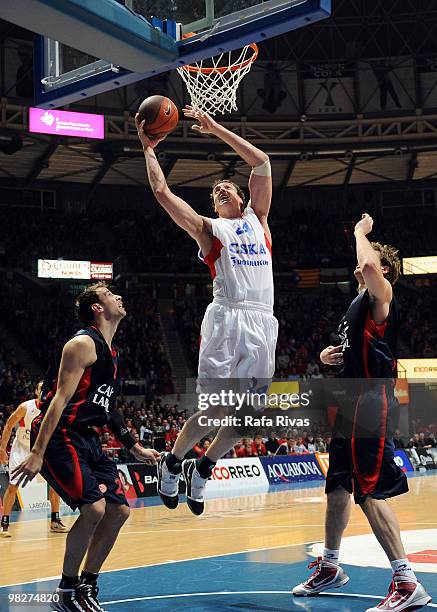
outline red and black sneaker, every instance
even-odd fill
[[[292,591],[293,595],[298,596],[313,596],[323,591],[341,587],[349,581],[349,577],[340,566],[322,560],[322,557],[318,557],[318,559],[308,565],[309,570],[316,567],[316,569],[308,580],[294,587]]]
[[[367,609],[366,612],[383,612],[387,611],[394,612],[411,612],[419,609],[425,606],[433,600],[428,594],[420,583],[402,574],[394,574],[392,583],[390,584],[388,596],[376,606]]]

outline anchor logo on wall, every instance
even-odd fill
[[[337,105],[334,99],[334,91],[338,87],[339,83],[338,81],[326,81],[320,83],[320,87],[317,95],[325,93],[325,99],[324,104],[320,106],[318,112],[323,113],[338,113],[343,112],[343,107]]]
[[[325,108],[327,106],[332,107],[336,106],[332,95],[334,90],[338,85],[338,82],[331,82],[329,83],[321,83],[321,89],[325,90],[326,94],[326,99],[324,104]]]

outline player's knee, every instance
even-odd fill
[[[130,513],[130,507],[126,505],[113,503],[108,503],[106,507],[106,515],[111,517],[111,519],[117,519],[125,521],[129,517]]]
[[[130,507],[126,505],[121,505],[123,506],[119,506],[119,515],[121,523],[123,524],[126,522],[130,515]]]
[[[358,500],[358,504],[359,504],[361,508],[365,513],[377,509],[380,504],[386,500],[382,500],[374,499],[369,493]]]
[[[130,513],[130,507],[126,505],[112,504],[107,504],[106,509],[106,516],[111,518],[111,524],[117,524],[121,526],[126,522],[129,517]]]
[[[81,508],[81,514],[87,522],[96,527],[105,515],[106,503],[104,499],[102,499],[92,504],[88,504]]]

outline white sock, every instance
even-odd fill
[[[326,561],[334,565],[338,565],[339,563],[339,550],[335,550],[329,549],[325,547],[323,551],[323,561]]]
[[[415,581],[417,581],[415,574],[412,569],[410,561],[407,559],[400,559],[391,561],[391,566],[394,575],[396,573],[404,575]]]

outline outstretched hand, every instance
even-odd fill
[[[213,134],[218,127],[218,123],[207,113],[203,111],[199,110],[195,110],[191,105],[187,105],[183,110],[184,117],[192,118],[198,121],[199,123],[193,125],[192,128],[195,131],[205,134]]]
[[[165,136],[158,138],[151,139],[146,133],[144,129],[145,121],[140,121],[138,112],[135,116],[135,123],[137,130],[138,136],[143,148],[149,147],[153,149],[163,140],[164,140]]]
[[[160,453],[154,449],[145,448],[141,446],[138,442],[130,451],[135,457],[139,461],[147,464],[152,465],[156,464],[160,457]]]
[[[13,470],[11,474],[12,479],[17,479],[17,486],[21,485],[24,487],[27,483],[31,482],[36,475],[41,471],[43,461],[43,457],[35,452],[31,451],[24,461]]]
[[[344,361],[344,358],[341,345],[335,346],[330,345],[323,350],[320,354],[320,360],[326,365],[342,365]]]

